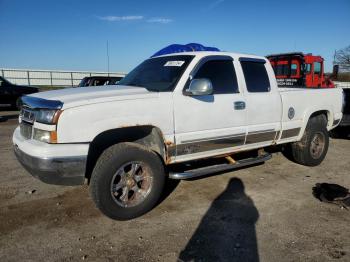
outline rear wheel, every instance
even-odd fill
[[[92,197],[96,205],[104,214],[113,219],[122,220],[131,219],[140,216],[153,208],[157,203],[161,196],[165,181],[165,177],[164,168],[161,160],[158,155],[142,146],[131,143],[120,143],[112,146],[104,151],[98,160],[92,174],[90,184],[90,189]]]
[[[292,160],[300,164],[308,166],[316,166],[320,164],[324,159],[327,153],[329,144],[329,137],[327,129],[327,121],[325,115],[320,115],[311,118],[308,123],[302,138],[300,141],[291,144],[290,147]]]

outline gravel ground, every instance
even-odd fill
[[[17,112],[9,112],[1,111],[0,116],[0,261],[195,261],[350,261],[350,211],[335,205],[320,202],[312,196],[312,188],[316,183],[329,182],[350,188],[350,139],[332,139],[327,157],[320,166],[312,168],[301,166],[288,161],[281,153],[275,153],[272,159],[265,164],[192,181],[183,181],[169,189],[169,195],[152,211],[140,218],[125,222],[114,221],[102,215],[95,207],[90,198],[87,186],[77,187],[66,187],[47,185],[31,177],[19,164],[13,155],[11,137],[17,123]]]

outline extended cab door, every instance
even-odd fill
[[[232,148],[243,145],[246,133],[246,119],[245,98],[238,86],[236,74],[232,57],[228,56],[208,56],[200,60],[192,71],[183,91],[187,89],[192,79],[209,79],[213,86],[213,94],[199,96],[189,95],[184,92],[174,92],[174,108],[176,151],[176,161],[183,161],[201,157],[210,156],[232,151]]]
[[[260,59],[241,57],[240,62],[245,81],[246,89],[247,126],[247,136],[245,146],[250,147],[263,146],[272,144],[281,128],[281,124],[282,104],[280,95],[277,89],[276,80],[271,65],[263,59]]]

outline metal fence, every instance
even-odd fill
[[[109,76],[124,77],[125,73],[98,72],[84,71],[71,71],[49,70],[38,70],[16,69],[12,69],[0,68],[0,76],[2,76],[11,82],[15,84],[23,85],[44,86],[77,86],[84,77],[93,76]]]
[[[350,82],[338,82],[336,81],[334,82],[337,87],[350,89]]]

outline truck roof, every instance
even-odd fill
[[[190,52],[186,52],[174,53],[164,55],[156,56],[149,59],[159,57],[174,56],[189,55],[195,56],[201,58],[201,57],[210,56],[230,56],[239,58],[240,57],[252,58],[261,59],[268,61],[268,59],[267,58],[263,56],[259,56],[248,54],[236,53],[232,52],[216,51],[194,51]]]

